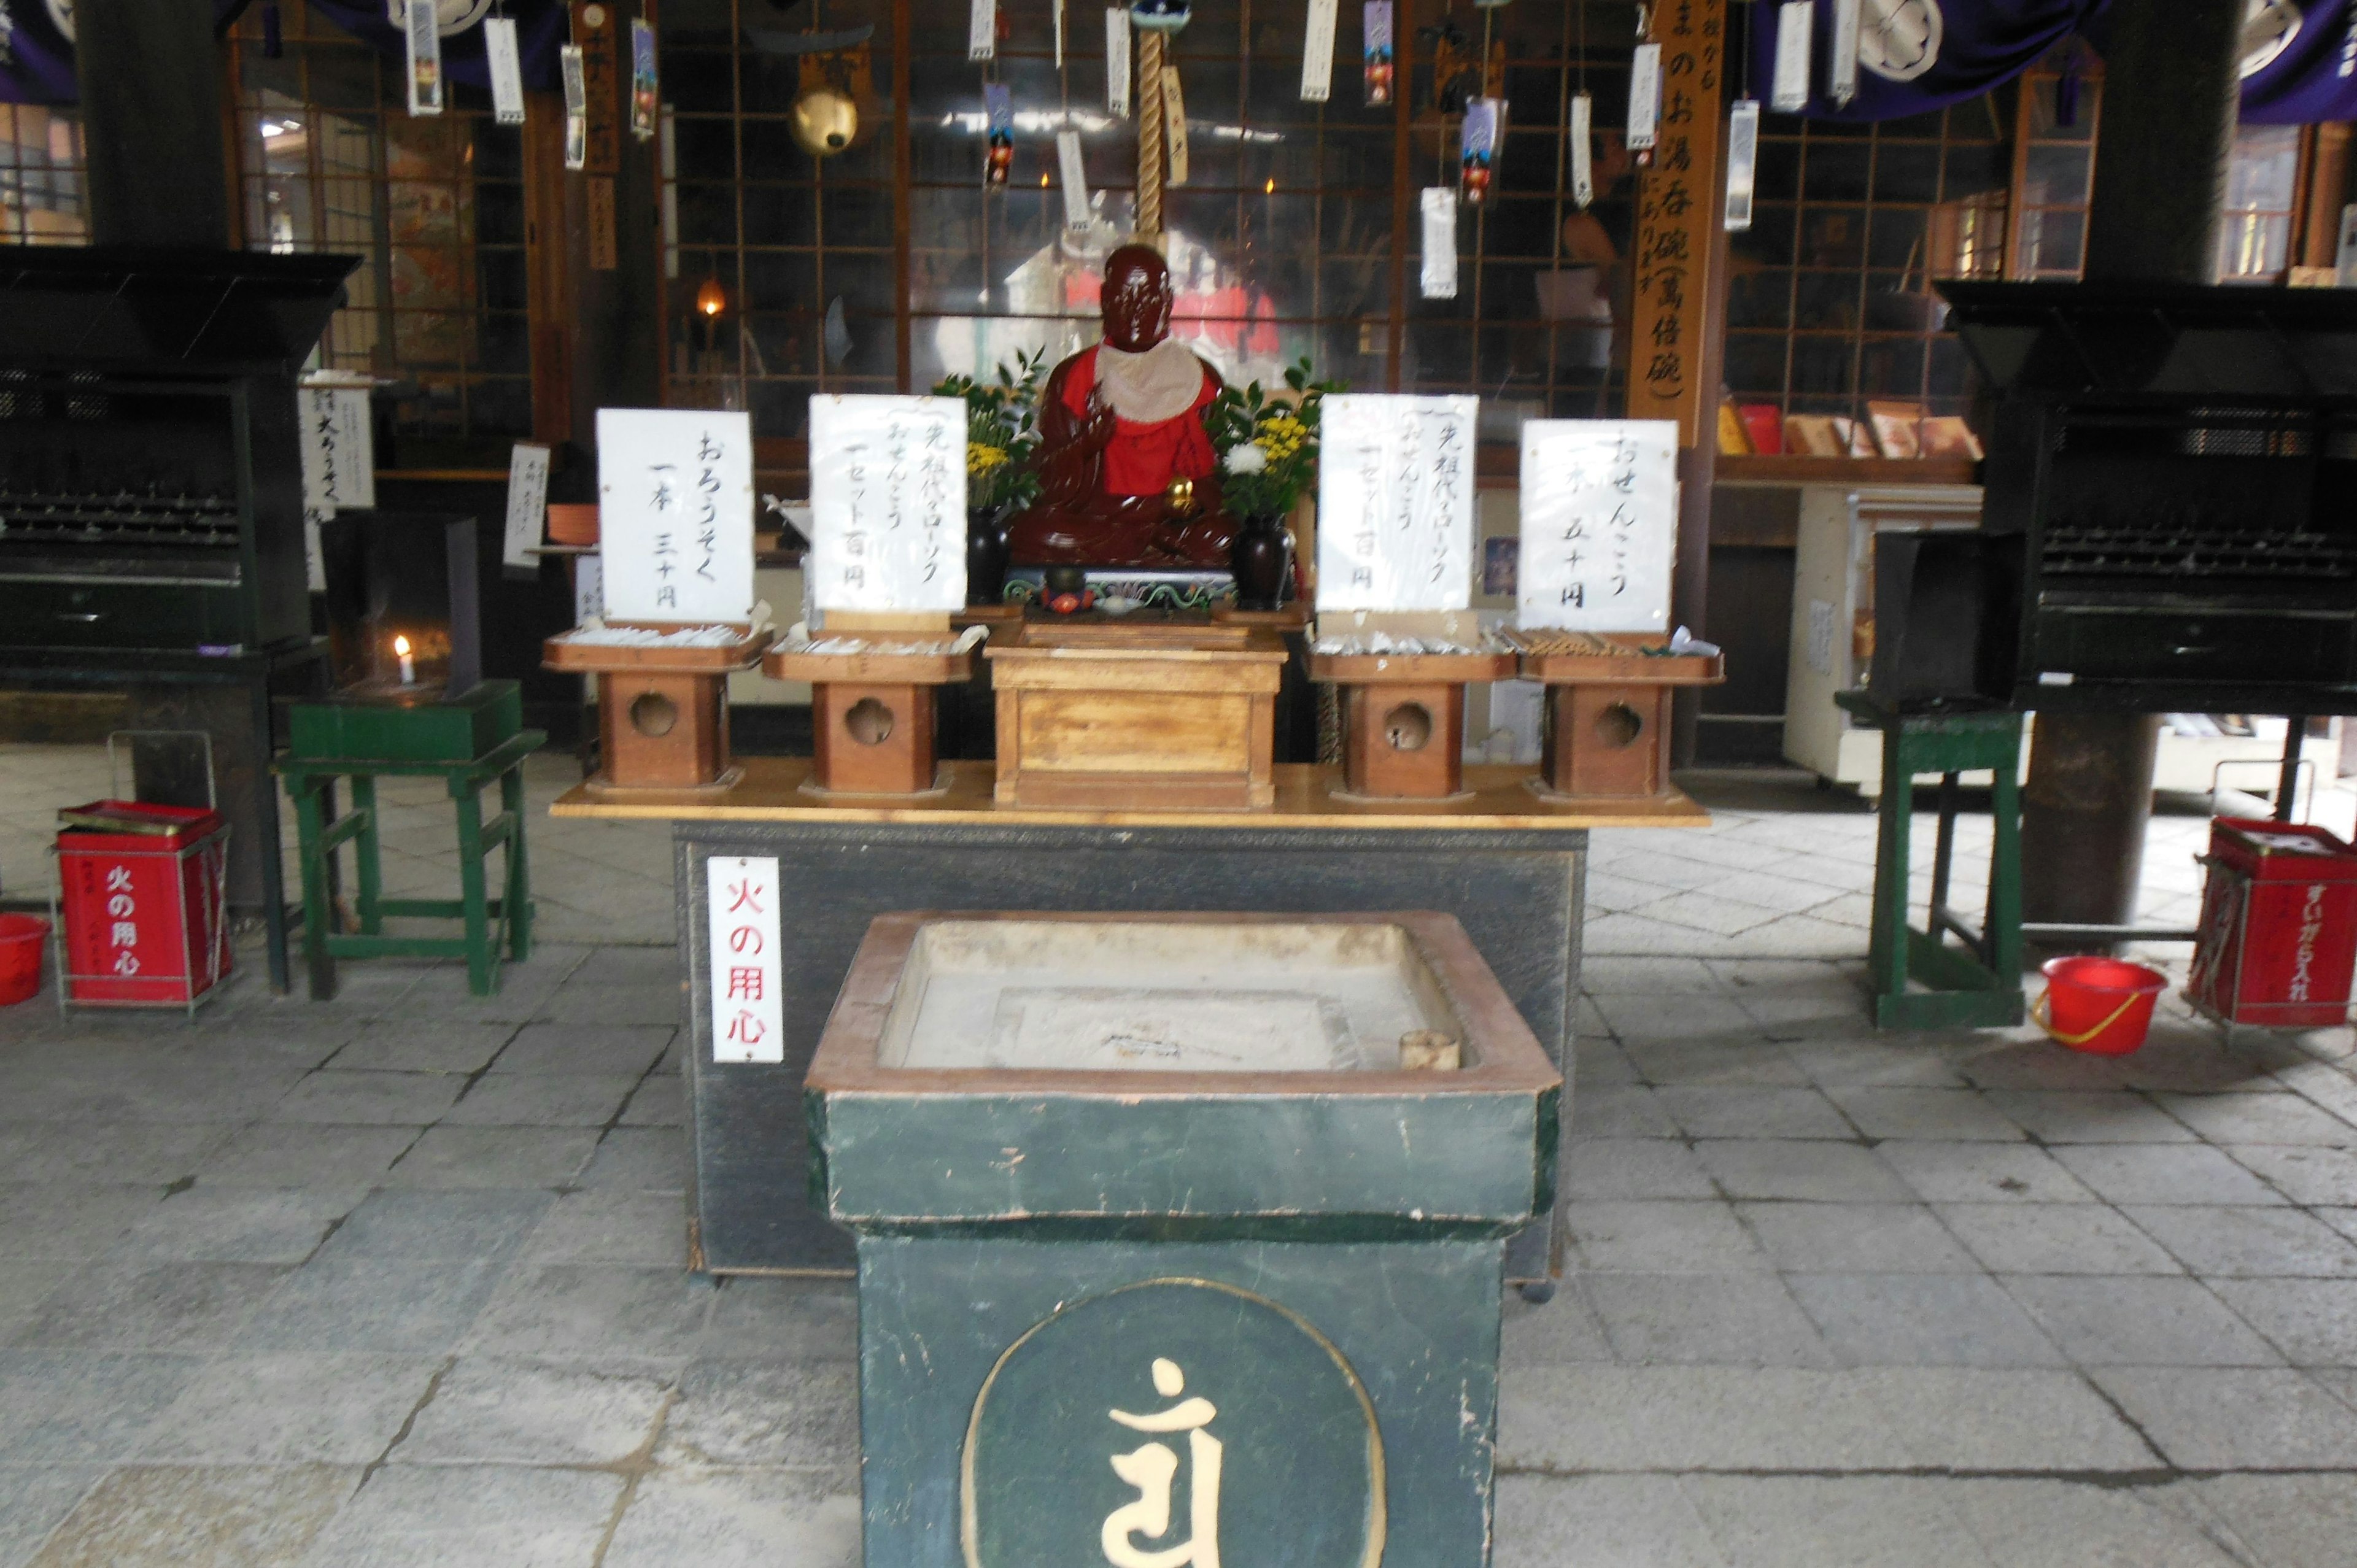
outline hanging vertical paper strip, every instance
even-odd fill
[[[1752,225],[1760,109],[1759,102],[1749,98],[1736,101],[1730,110],[1727,148],[1727,163],[1724,228],[1728,233],[1748,231]]]
[[[1780,113],[1800,113],[1809,101],[1814,10],[1813,0],[1787,0],[1779,9],[1770,106]]]
[[[968,58],[974,62],[995,59],[997,25],[996,0],[971,0],[969,25]]]
[[[586,168],[587,150],[587,124],[585,64],[583,50],[577,46],[566,45],[560,48],[560,71],[565,112],[565,164],[569,171]]]
[[[433,0],[416,0],[405,8],[404,33],[407,49],[408,111],[412,116],[432,116],[443,113],[444,89],[437,8]]]
[[[991,187],[1003,187],[1007,183],[1013,160],[1013,116],[1010,88],[1005,83],[989,82],[984,85],[987,140],[985,184]]]
[[[1118,118],[1127,118],[1131,112],[1132,47],[1131,24],[1126,7],[1106,9],[1105,15],[1106,60],[1106,104],[1108,113]]]
[[[1066,0],[1052,0],[1053,66],[1060,73],[1065,66],[1066,38]]]
[[[1362,12],[1362,37],[1365,103],[1371,106],[1389,104],[1393,99],[1394,72],[1394,0],[1367,0]]]
[[[655,134],[660,107],[655,28],[642,17],[630,23],[631,63],[631,127],[633,137],[641,142],[651,141]]]
[[[1174,65],[1162,66],[1162,96],[1165,122],[1168,185],[1184,186],[1189,178],[1189,145],[1186,115],[1178,69]]]
[[[1444,186],[1426,188],[1421,191],[1422,246],[1420,274],[1420,295],[1426,299],[1451,299],[1458,294],[1457,188]]]
[[[1637,45],[1631,65],[1626,145],[1632,151],[1646,151],[1656,145],[1662,90],[1662,48],[1656,42]]]
[[[1323,103],[1330,100],[1333,55],[1338,27],[1339,0],[1309,0],[1305,27],[1303,61],[1299,90],[1300,101]]]
[[[496,123],[507,125],[521,125],[526,119],[516,21],[507,16],[486,17],[482,26]]]
[[[1504,100],[1486,97],[1469,101],[1460,125],[1460,189],[1467,205],[1480,205],[1491,188],[1501,136]]]
[[[1859,60],[1860,0],[1835,0],[1830,54],[1828,92],[1836,106],[1846,107],[1857,97]]]
[[[1056,135],[1066,228],[1084,231],[1092,223],[1091,199],[1087,184],[1080,132],[1066,128]]]
[[[1592,96],[1582,91],[1571,100],[1568,133],[1573,197],[1577,208],[1586,209],[1594,200]]]

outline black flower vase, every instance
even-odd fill
[[[1006,579],[1009,563],[1009,528],[1002,509],[971,509],[968,514],[966,545],[966,604],[973,606],[995,606],[1003,602]]]
[[[1290,575],[1292,543],[1279,513],[1264,513],[1243,517],[1231,544],[1230,566],[1236,587],[1236,607],[1243,610],[1272,611],[1279,608]]]

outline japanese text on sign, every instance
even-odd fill
[[[135,949],[139,939],[137,910],[132,872],[126,865],[109,866],[105,878],[106,898],[108,970],[114,975],[126,978],[137,974],[141,966]]]
[[[1517,617],[1521,626],[1600,631],[1661,631],[1668,628],[1677,518],[1676,425],[1669,421],[1534,421],[1523,426],[1521,458],[1521,525]]]
[[[820,610],[954,611],[965,603],[966,409],[956,398],[879,395],[820,395],[811,398],[812,539],[806,571],[811,602]]]
[[[748,622],[752,617],[754,496],[749,415],[740,412],[603,409],[597,417],[605,615],[608,620],[705,624]]]
[[[1323,401],[1319,484],[1318,598],[1321,607],[1338,610],[1445,610],[1467,608],[1470,595],[1478,398],[1336,393]]]
[[[713,1061],[726,1063],[776,1063],[783,1061],[779,863],[775,857],[711,857],[705,863],[708,911],[708,972]]]
[[[1654,36],[1662,47],[1660,120],[1653,160],[1639,182],[1630,383],[1626,408],[1631,416],[1677,420],[1681,446],[1695,444],[1704,391],[1700,371],[1706,297],[1705,272],[1719,209],[1716,199],[1724,58],[1725,0],[1663,0],[1652,12]]]

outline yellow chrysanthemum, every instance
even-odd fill
[[[970,476],[980,476],[1009,462],[1009,455],[1004,447],[976,443],[969,443],[967,466]]]

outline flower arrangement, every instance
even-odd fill
[[[1039,493],[1039,478],[1030,459],[1040,439],[1037,423],[1039,395],[1046,364],[1045,349],[1016,354],[1014,369],[1001,362],[991,382],[961,374],[949,377],[933,386],[933,394],[963,398],[968,412],[966,459],[968,510],[997,514],[1028,505]]]
[[[1285,391],[1270,394],[1256,381],[1242,391],[1224,388],[1206,412],[1206,426],[1220,458],[1222,501],[1226,510],[1238,517],[1279,516],[1289,512],[1316,476],[1320,402],[1325,394],[1347,390],[1347,382],[1312,380],[1311,361],[1306,357],[1284,372]]]

